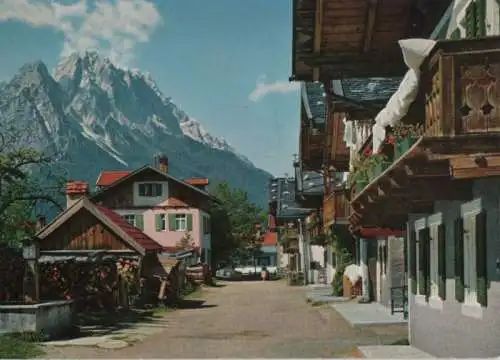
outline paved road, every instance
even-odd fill
[[[389,327],[364,329],[352,329],[342,317],[329,307],[312,307],[305,302],[305,289],[300,287],[292,287],[280,282],[238,282],[204,290],[203,297],[206,301],[203,307],[192,309],[183,309],[165,315],[168,325],[163,332],[151,335],[139,343],[127,348],[115,350],[106,350],[94,348],[71,347],[48,349],[47,357],[71,358],[249,358],[310,358],[333,357],[358,357],[356,347],[360,345],[370,345],[393,342],[404,337],[400,327],[394,328]]]

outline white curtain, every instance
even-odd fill
[[[423,62],[435,45],[436,41],[427,39],[407,39],[398,41],[402,50],[404,61],[409,69],[401,82],[397,91],[390,98],[385,108],[381,110],[375,118],[375,123],[372,128],[373,140],[373,152],[377,151],[380,147],[385,138],[385,126],[395,126],[407,113],[410,106],[417,96],[420,76],[420,67]]]

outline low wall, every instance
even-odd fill
[[[36,332],[46,337],[53,338],[60,336],[72,328],[73,324],[73,300],[64,300],[60,301],[55,301],[36,304],[16,304],[0,305],[0,329],[4,332]]]

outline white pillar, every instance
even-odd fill
[[[360,238],[360,263],[362,283],[362,297],[365,299],[369,299],[369,289],[368,266],[368,247],[367,240]]]

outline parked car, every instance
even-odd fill
[[[228,267],[227,268],[223,268],[216,271],[216,278],[220,279],[231,280],[240,280],[242,277],[242,273],[232,268]]]

